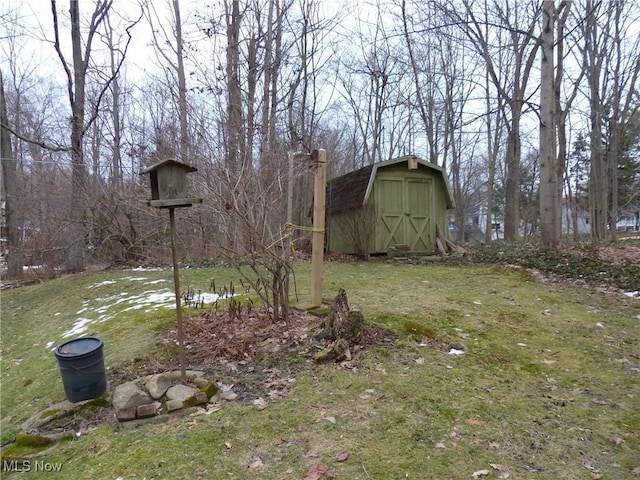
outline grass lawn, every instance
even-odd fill
[[[542,283],[522,269],[482,265],[469,266],[415,265],[373,260],[369,263],[325,263],[324,296],[329,300],[345,287],[352,307],[361,309],[367,321],[395,330],[401,337],[395,345],[360,351],[349,365],[317,365],[298,358],[293,393],[260,409],[248,402],[226,402],[211,415],[173,416],[166,422],[132,428],[107,424],[56,446],[31,462],[24,472],[2,471],[2,478],[72,479],[329,479],[631,479],[640,477],[640,300],[559,283]],[[114,271],[70,276],[2,292],[1,333],[1,436],[3,445],[13,440],[26,418],[65,398],[52,349],[63,341],[86,334],[103,338],[107,373],[137,363],[167,362],[168,352],[158,343],[175,324],[175,311],[164,295],[173,287],[171,270],[155,271]],[[213,278],[218,286],[238,282],[238,273],[228,268],[182,269],[182,286],[207,291]],[[295,264],[296,302],[309,304],[310,265]],[[464,355],[450,355],[448,345],[463,345]]]

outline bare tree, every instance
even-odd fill
[[[292,231],[286,224],[284,188],[287,182],[288,164],[287,146],[299,145],[299,139],[285,137],[293,131],[308,138],[314,128],[309,124],[315,120],[315,110],[311,107],[314,95],[313,74],[305,65],[313,65],[313,56],[296,57],[295,52],[304,51],[314,39],[311,34],[301,34],[291,27],[296,25],[290,10],[292,3],[278,0],[248,1],[231,0],[224,3],[224,14],[221,22],[226,34],[226,44],[221,65],[226,73],[219,86],[223,85],[220,122],[223,134],[222,150],[216,156],[222,160],[208,165],[204,187],[211,206],[205,206],[226,234],[219,251],[238,266],[240,272],[245,272],[244,266],[249,265],[259,282],[254,287],[273,310],[275,318],[288,312],[288,278],[292,266],[288,240]],[[313,2],[301,2],[303,25],[313,26]],[[299,168],[289,181],[296,181],[307,169]],[[278,115],[286,110],[288,121]],[[211,21],[212,28],[217,28],[217,22]]]
[[[559,221],[560,215],[560,202],[558,196],[560,191],[558,185],[560,179],[557,164],[556,139],[556,125],[557,121],[555,109],[556,105],[554,81],[555,76],[554,65],[554,39],[556,14],[554,0],[543,0],[543,7],[541,41],[540,136],[539,160],[540,164],[540,211],[541,245],[544,249],[555,250],[560,238]]]
[[[22,277],[23,273],[24,258],[19,228],[19,215],[21,214],[20,199],[18,192],[17,170],[16,163],[11,146],[9,131],[7,127],[9,125],[2,72],[0,72],[0,153],[2,169],[4,211],[6,222],[6,233],[8,254],[6,259],[7,263],[7,278],[13,279]]]
[[[247,161],[244,157],[246,148],[242,139],[244,135],[240,78],[240,32],[241,16],[239,0],[224,1],[225,9],[225,14],[227,45],[226,53],[227,111],[226,126],[225,130],[226,142],[225,154],[228,167],[235,169],[242,169],[247,165]]]
[[[503,97],[508,107],[509,123],[506,150],[506,192],[504,237],[508,241],[513,241],[518,237],[519,217],[519,193],[521,148],[520,127],[523,111],[530,98],[528,87],[532,69],[539,47],[538,37],[534,35],[540,13],[540,7],[538,2],[533,3],[525,2],[513,4],[499,0],[493,0],[490,11],[485,6],[484,11],[478,11],[475,3],[468,0],[462,0],[462,5],[449,4],[444,10],[451,20],[461,27],[477,52],[484,60],[491,79],[499,95]],[[494,26],[491,30],[506,31],[509,39],[508,44],[498,48],[508,48],[511,55],[510,69],[504,64],[498,69],[492,52],[495,48],[492,39],[486,35],[486,24]],[[502,37],[496,33],[497,39]]]
[[[616,226],[619,214],[619,175],[624,139],[630,123],[640,106],[636,97],[638,93],[637,87],[640,70],[640,39],[637,35],[629,41],[624,37],[634,34],[629,31],[628,13],[629,5],[624,2],[615,2],[613,8],[613,39],[611,81],[611,91],[607,104],[607,162],[610,166],[611,203],[608,215],[608,226],[613,240],[617,241],[617,230]]]
[[[591,224],[591,234],[593,239],[606,239],[606,214],[608,210],[608,172],[603,152],[601,129],[602,115],[602,106],[600,99],[602,94],[600,82],[604,64],[606,47],[604,43],[606,36],[603,28],[599,28],[599,2],[587,0],[585,4],[586,10],[586,17],[583,24],[584,45],[582,49],[583,55],[583,66],[589,87],[590,127],[590,166],[589,197]]]
[[[580,50],[582,54],[582,63],[588,87],[590,134],[589,206],[590,211],[592,240],[599,241],[606,239],[609,231],[615,236],[615,224],[617,220],[617,200],[619,148],[624,125],[632,116],[634,111],[633,104],[637,89],[637,82],[640,69],[639,42],[637,35],[631,35],[628,40],[623,34],[633,20],[632,12],[636,9],[634,2],[600,2],[593,0],[586,0],[583,7],[585,20],[579,25],[583,40]]]
[[[178,114],[178,121],[179,131],[177,147],[177,157],[184,162],[188,162],[190,155],[190,144],[187,91],[184,58],[184,40],[182,30],[183,24],[179,1],[171,0],[170,9],[173,17],[170,27],[164,25],[154,3],[148,2],[144,4],[145,15],[152,28],[153,45],[160,64],[163,68],[167,77],[167,88],[172,94]]]
[[[571,38],[569,34],[567,25],[571,9],[572,2],[568,0],[562,0],[558,6],[557,10],[555,44],[556,58],[556,70],[554,79],[557,140],[558,149],[557,154],[558,196],[560,203],[560,210],[562,211],[564,184],[569,190],[570,184],[567,173],[569,141],[567,127],[570,112],[579,90],[585,72],[581,68],[575,78],[565,80],[565,60],[569,53],[566,49],[567,43]],[[562,234],[562,221],[561,214],[555,219],[558,223],[556,230]],[[571,52],[576,50],[574,42],[568,46]],[[569,87],[563,88],[566,83]]]
[[[388,146],[387,142],[394,130],[393,118],[388,116],[395,112],[394,106],[400,101],[401,83],[403,77],[396,52],[397,44],[393,34],[387,31],[384,19],[387,15],[380,3],[375,9],[376,19],[370,31],[360,31],[358,37],[358,51],[349,56],[343,55],[336,73],[341,85],[342,96],[347,105],[347,110],[352,117],[361,140],[362,150],[359,154],[362,159],[362,165],[375,163],[389,158],[387,151]],[[363,20],[360,24],[367,24]]]
[[[85,267],[86,217],[85,202],[88,191],[87,173],[84,155],[84,139],[86,131],[97,118],[99,106],[104,95],[114,79],[113,75],[107,78],[98,92],[94,110],[86,117],[87,81],[95,35],[109,14],[113,0],[104,0],[97,2],[91,15],[84,42],[82,33],[79,0],[70,0],[70,8],[72,59],[71,64],[67,61],[62,48],[56,0],[51,0],[51,8],[53,17],[54,47],[66,75],[68,99],[72,115],[69,153],[71,157],[71,195],[69,211],[69,244],[66,257],[66,270],[72,272],[82,271]],[[121,66],[125,56],[123,51],[119,65]],[[130,39],[129,29],[132,25],[127,30]]]
[[[498,95],[492,102],[492,85],[489,72],[485,71],[484,80],[485,102],[485,116],[487,143],[487,170],[486,193],[485,243],[490,243],[492,240],[492,233],[495,225],[497,231],[498,222],[495,221],[494,212],[496,172],[499,154],[501,150],[501,143],[503,136],[505,121],[503,113],[505,108],[504,103],[504,99]],[[502,61],[498,59],[498,65]]]
[[[336,87],[326,80],[326,73],[331,70],[328,56],[322,53],[328,50],[327,38],[338,21],[337,17],[322,18],[320,8],[321,4],[316,0],[299,0],[297,4],[299,12],[297,17],[290,10],[285,19],[287,23],[287,30],[294,34],[288,45],[282,46],[283,50],[288,48],[289,55],[288,62],[296,67],[289,71],[281,69],[282,88],[286,93],[286,119],[287,131],[282,133],[288,137],[288,148],[291,153],[298,152],[308,153],[317,143],[328,147],[327,128],[321,125],[321,116],[323,112],[319,110],[318,103],[321,95],[333,95]],[[293,171],[288,180],[291,184],[292,196],[292,210],[291,220],[298,225],[306,225],[310,223],[309,212],[312,204],[313,176],[305,173],[309,173],[308,166],[293,159]],[[329,168],[336,168],[335,151]],[[299,230],[295,235],[298,241],[303,234]],[[354,156],[350,161],[356,161]],[[272,108],[272,115],[276,111]]]

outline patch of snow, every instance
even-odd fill
[[[640,299],[640,291],[632,291],[630,292],[624,292],[624,295],[632,298],[636,298]]]
[[[145,285],[149,285],[161,283],[166,282],[166,280],[164,279],[157,279],[159,280],[150,281],[145,283]]]
[[[163,306],[175,298],[175,296],[173,292],[169,290],[150,290],[137,295],[126,296],[126,293],[122,293],[117,296],[121,298],[112,298],[113,302],[102,306],[94,310],[98,313],[105,313],[116,306],[125,303],[135,305],[128,307],[120,311],[134,310],[132,309],[140,308],[144,305],[154,305],[158,307]]]
[[[123,280],[136,281],[144,281],[148,279],[147,277],[122,277]]]
[[[144,304],[165,304],[168,302],[175,301],[175,296],[174,292],[169,290],[164,290],[166,291],[145,292],[146,296],[144,298],[142,295],[138,297],[137,302]]]
[[[194,301],[197,303],[214,303],[221,299],[226,299],[231,297],[231,295],[220,295],[213,293],[208,293],[200,293],[195,296]]]
[[[132,311],[135,310],[141,309],[145,306],[141,304],[137,304],[139,305],[134,305],[130,307],[128,307],[122,310],[122,312]],[[147,310],[147,312],[149,311],[151,310]]]
[[[65,338],[83,333],[87,330],[89,325],[95,321],[93,319],[85,318],[80,318],[74,323],[72,328],[66,332],[62,333],[62,337]]]
[[[148,267],[138,266],[140,267],[135,267],[129,270],[132,271],[138,272],[151,271],[162,271],[163,269],[159,267]]]
[[[151,290],[135,295],[131,295],[125,292],[105,297],[97,298],[96,301],[102,303],[96,307],[92,305],[87,301],[83,302],[83,307],[77,313],[77,315],[84,314],[85,316],[79,318],[75,321],[70,329],[61,334],[63,338],[74,336],[84,333],[92,323],[101,323],[110,320],[115,317],[118,313],[146,308],[148,309],[144,311],[150,312],[158,308],[172,308],[174,305],[175,296],[172,290],[164,289],[166,290]],[[88,318],[92,313],[98,316],[95,318]]]
[[[135,304],[121,311],[123,311],[136,309],[146,305],[153,306],[157,308],[164,306],[172,307],[175,296],[173,292],[169,290],[158,290],[156,291],[147,291],[139,295],[135,295],[119,299],[113,304],[108,307],[112,307],[122,303]]]
[[[108,285],[118,283],[114,280],[108,280],[94,284],[91,285],[86,288],[90,289],[97,288],[106,285]]]
[[[450,355],[454,355],[457,356],[462,355],[465,353],[464,350],[457,349],[453,348],[451,348],[449,352]]]
[[[51,348],[54,347],[55,343],[56,342],[51,341],[47,343],[45,348],[49,350],[53,350],[55,348]]]

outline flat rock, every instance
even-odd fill
[[[184,407],[184,403],[180,400],[170,400],[165,403],[165,409],[167,413],[177,410],[181,409]]]
[[[136,418],[144,418],[153,416],[157,415],[158,411],[157,406],[154,402],[149,404],[139,405],[136,409]]]
[[[212,381],[208,381],[206,384],[202,385],[198,385],[200,390],[201,391],[205,393],[207,395],[208,399],[213,397],[217,394],[220,389],[218,384],[217,383]]]
[[[121,410],[130,409],[134,409],[141,405],[142,405],[154,402],[149,394],[141,389],[133,382],[127,382],[115,387],[113,394],[112,402],[116,412]]]
[[[207,394],[201,391],[198,391],[195,395],[185,400],[184,404],[186,405],[184,406],[194,406],[201,405],[208,402],[209,396],[208,398]]]
[[[194,388],[183,385],[176,385],[171,387],[167,390],[166,395],[169,400],[179,400],[183,402],[199,393],[199,390]]]
[[[194,370],[187,370],[186,369],[185,374],[187,380],[192,381],[199,377],[203,377],[205,376],[205,372],[204,371]],[[176,370],[172,372],[171,373],[176,379],[181,380],[181,372],[180,370]]]
[[[192,383],[197,386],[200,387],[202,387],[208,384],[210,381],[203,377],[197,377],[193,379]]]
[[[127,421],[134,420],[136,417],[136,408],[123,408],[125,409],[120,409],[116,411],[116,418],[120,421]]]
[[[154,400],[160,399],[167,391],[171,387],[172,383],[172,379],[168,375],[160,373],[162,374],[157,374],[150,377],[145,384],[145,388]]]

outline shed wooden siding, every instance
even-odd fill
[[[375,233],[369,245],[369,253],[387,253],[398,245],[407,245],[411,253],[433,253],[436,249],[436,224],[440,225],[443,231],[447,231],[447,209],[453,208],[453,201],[445,174],[443,169],[422,160],[408,156],[368,166],[332,180],[328,185],[327,199],[328,249],[333,252],[354,253],[354,244],[342,230],[344,223],[339,220],[345,215],[354,215],[366,205],[376,205],[376,220]],[[417,165],[417,169],[409,169],[409,162],[412,158]]]

